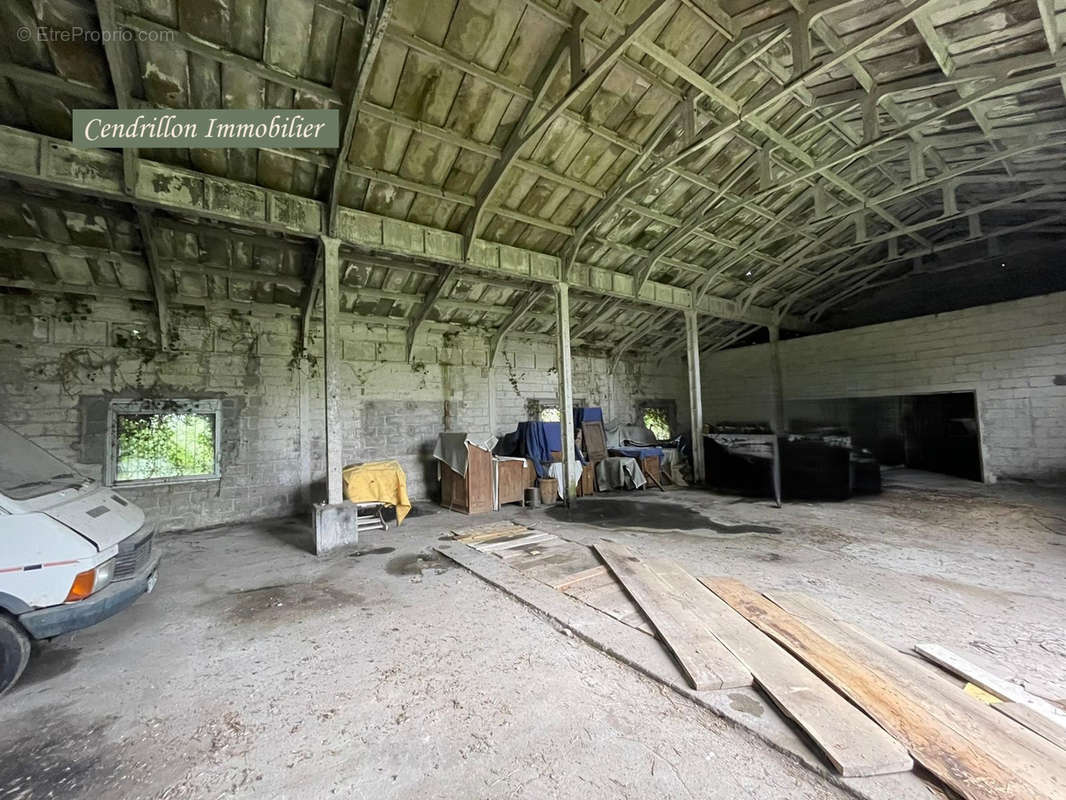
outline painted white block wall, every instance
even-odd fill
[[[1066,481],[1066,293],[1057,293],[780,342],[787,416],[790,401],[964,391],[976,392],[985,478]],[[704,416],[708,422],[769,420],[771,411],[769,345],[759,345],[707,355],[703,365]]]
[[[324,494],[323,386],[319,335],[309,359],[299,357],[296,322],[292,318],[171,310],[176,343],[169,353],[140,348],[132,339],[133,330],[155,334],[152,306],[109,300],[8,295],[0,298],[0,420],[90,476],[103,476],[105,407],[111,397],[221,398],[223,406],[222,480],[124,488],[163,530],[179,530],[295,513]],[[352,322],[342,324],[340,381],[344,462],[397,459],[406,472],[410,496],[424,500],[436,491],[436,467],[431,455],[439,431],[466,431],[474,439],[510,432],[527,417],[530,400],[555,402],[558,379],[551,342],[506,338],[494,369],[487,368],[488,343],[484,335],[452,335],[430,332],[420,337],[410,363],[405,360],[405,329]],[[607,358],[577,355],[573,362],[574,397],[603,408],[609,421],[631,422],[640,401],[675,399],[680,422],[688,419],[687,394],[682,361],[623,360],[611,376]]]

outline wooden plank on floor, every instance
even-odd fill
[[[599,561],[594,552],[589,548],[571,543],[566,543],[570,546],[565,549],[554,549],[540,558],[534,563],[528,563],[518,567],[540,581],[553,586],[561,580],[583,571],[601,566]]]
[[[1047,720],[1045,716],[1034,711],[1028,706],[1010,701],[997,702],[992,706],[995,710],[1007,716],[1062,749],[1066,752],[1066,731],[1057,725]]]
[[[594,547],[654,627],[663,643],[675,657],[691,686],[698,690],[736,688],[752,685],[752,675],[708,629],[692,611],[688,609],[673,596],[666,585],[646,563],[632,554],[626,547],[601,540]]]
[[[461,542],[471,544],[476,542],[485,541],[504,536],[521,534],[529,531],[527,527],[508,521],[498,521],[490,524],[461,529],[453,529],[452,534]]]
[[[474,548],[483,552],[491,553],[532,544],[542,543],[557,538],[554,535],[546,533],[529,533],[531,534],[516,538],[510,538],[500,541],[493,541],[472,545]]]
[[[597,579],[591,579],[565,593],[602,613],[656,638],[656,634],[647,619],[611,573],[607,572],[605,583],[597,585]]]
[[[485,534],[509,528],[522,527],[510,520],[495,520],[491,522],[474,526],[452,529],[451,533],[457,538],[464,539],[472,536]]]
[[[701,581],[735,609],[843,693],[908,748],[915,760],[967,800],[1050,800],[1060,796],[1065,784],[1058,784],[1029,759],[1023,764],[986,749],[977,724],[958,725],[958,717],[966,715],[962,702],[953,709],[937,692],[920,692],[910,669],[856,644],[856,639],[845,628],[826,622],[815,629],[781,607],[781,593],[775,594],[773,603],[741,583],[730,579],[706,578]],[[996,714],[948,683],[931,675],[967,702]]]
[[[1001,761],[1027,773],[1046,774],[1049,782],[1056,787],[1057,796],[1066,797],[1066,763],[1062,751],[1037,734],[1016,725],[989,705],[959,691],[959,687],[917,659],[906,655],[842,620],[831,610],[810,597],[799,593],[779,592],[770,595],[770,600],[788,611],[818,632],[838,633],[849,637],[851,644],[873,662],[882,661],[890,665],[903,677],[910,681],[910,691],[919,696],[923,704],[937,708],[939,714],[964,735]]]
[[[566,591],[576,585],[592,578],[607,574],[607,567],[600,565],[569,574],[561,577],[550,584],[559,591]]]
[[[674,562],[667,560],[653,560],[648,563],[683,604],[694,611],[713,633],[751,672],[756,682],[784,713],[811,737],[841,775],[851,777],[868,776],[910,771],[914,764],[906,749],[861,711],[846,700],[827,684]]]
[[[937,665],[981,688],[1004,701],[1008,701],[1027,707],[1035,713],[1042,715],[1052,724],[1060,728],[1061,734],[1066,735],[1066,712],[1058,708],[1046,700],[1030,693],[1020,686],[988,671],[942,646],[935,644],[919,644],[914,647],[916,652]]]
[[[569,555],[574,545],[556,537],[551,539],[538,542],[512,549],[508,549],[498,553],[499,557],[512,563],[510,565],[523,570],[526,565],[539,561],[550,556]]]

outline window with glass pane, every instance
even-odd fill
[[[164,405],[154,400],[141,403],[122,403],[112,407],[112,482],[117,483],[161,481],[217,477],[218,472],[218,412],[213,403],[173,401]]]

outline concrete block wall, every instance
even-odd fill
[[[968,391],[976,394],[985,480],[1012,479],[1066,481],[1066,293],[1059,293],[784,341],[780,347],[787,416],[795,416],[793,410],[807,410],[806,400]],[[720,352],[706,357],[702,368],[705,421],[769,420],[772,407],[768,344]]]
[[[117,300],[3,294],[0,298],[0,420],[93,478],[103,477],[104,451],[99,442],[99,420],[89,417],[112,397],[221,398],[224,410],[222,480],[122,488],[165,530],[182,530],[300,512],[325,495],[324,419],[320,337],[305,358],[297,347],[297,324],[293,318],[172,310],[175,344],[169,352],[158,351],[153,306]],[[429,332],[419,337],[411,363],[404,361],[405,329],[346,322],[341,327],[342,428],[345,463],[394,458],[405,468],[411,497],[428,498],[436,492],[436,467],[430,455],[439,430],[466,431],[475,439],[505,433],[527,418],[528,400],[556,397],[555,347],[544,341],[506,340],[494,369],[488,368],[488,344],[484,337]],[[575,397],[603,407],[609,419],[629,422],[641,398],[676,397],[681,419],[687,420],[687,394],[683,364],[620,363],[614,376],[608,375],[606,359],[574,356]]]

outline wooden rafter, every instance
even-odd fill
[[[736,116],[720,124],[714,121],[707,125],[694,142],[665,159],[638,178],[628,171],[614,185],[605,199],[596,205],[579,224],[567,253],[568,260],[571,264],[583,240],[591,231],[623,198],[665,171],[667,167],[681,163],[726,136],[734,134],[743,123],[758,121],[764,134],[771,129],[759,119],[760,115],[776,108],[781,101],[788,98],[802,85],[802,81],[795,81],[761,99],[752,109],[745,107],[743,116]],[[845,48],[823,59],[802,77],[807,80],[821,75],[907,22],[927,5],[938,0],[920,0],[909,8],[896,13],[871,32],[855,40]],[[810,5],[808,20],[813,20],[841,3],[834,1]],[[805,179],[826,172],[836,165],[823,165],[814,164]],[[756,25],[742,32],[739,39],[760,34],[766,30],[765,25]],[[796,16],[794,12],[771,19],[778,24],[787,24]],[[610,22],[614,16],[600,9],[598,15]],[[717,88],[704,86],[701,78],[700,88],[712,90],[715,96],[721,95]],[[658,52],[653,50],[652,57]]]
[[[489,344],[489,352],[488,363],[490,367],[494,366],[496,357],[504,339],[507,335],[528,313],[533,306],[546,294],[547,290],[543,287],[538,287],[531,290],[523,297],[493,334]]]
[[[585,13],[580,10],[568,34],[561,38],[536,80],[531,98],[502,149],[501,157],[497,160],[479,189],[475,209],[468,215],[465,231],[467,251],[474,240],[480,235],[483,215],[505,172],[523,148],[540,137],[567,109],[571,103],[601,79],[632,43],[656,18],[669,3],[652,3],[599,57],[593,65],[579,75],[571,74],[571,85],[562,98],[555,102],[547,112],[537,118],[538,105],[543,101],[559,67],[568,58],[573,71],[575,63],[580,64],[580,55],[575,59],[573,55],[575,50],[580,54],[581,21]]]
[[[137,213],[145,263],[147,267],[157,314],[157,320],[160,337],[160,347],[165,350],[169,350],[171,339],[169,305],[161,272],[156,248],[151,215],[147,210],[139,208]]]
[[[406,357],[408,361],[411,359],[416,338],[419,331],[428,319],[430,313],[447,285],[453,278],[457,268],[453,266],[449,266],[442,271],[433,286],[427,294],[425,300],[415,316],[409,323],[406,340]]]
[[[363,97],[382,42],[390,21],[393,9],[392,0],[370,0],[356,67],[357,74],[346,107],[342,132],[327,207],[327,229],[331,235],[336,235],[336,225],[340,191],[353,141],[355,129]]]
[[[640,339],[652,332],[650,329],[659,325],[668,318],[676,314],[674,311],[664,310],[655,315],[646,325],[638,325],[628,334],[624,337],[614,349],[608,373],[614,374],[618,364],[628,349]]]

